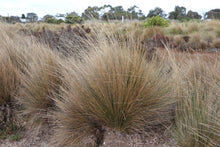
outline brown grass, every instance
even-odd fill
[[[128,132],[141,131],[144,129],[149,131],[153,129],[157,126],[165,125],[172,120],[171,110],[166,108],[175,101],[169,93],[173,78],[173,71],[167,72],[170,68],[169,66],[165,66],[157,59],[147,62],[145,55],[133,46],[122,46],[116,41],[108,42],[104,37],[99,37],[101,38],[96,45],[96,50],[87,57],[85,57],[83,63],[77,63],[71,61],[63,77],[65,82],[61,94],[62,99],[57,100],[57,106],[60,111],[56,112],[55,115],[58,120],[58,126],[56,129],[56,134],[55,139],[60,146],[69,146],[86,140],[89,136],[94,136],[96,144],[101,145],[104,136],[105,128],[109,128],[115,130]]]
[[[16,93],[16,99],[19,103],[18,107],[21,112],[21,118],[26,122],[25,126],[35,134],[38,129],[47,124],[54,124],[53,140],[58,146],[87,145],[101,145],[109,130],[112,132],[116,131],[120,134],[129,134],[132,132],[138,133],[143,132],[148,133],[163,129],[172,124],[172,128],[173,136],[180,146],[219,146],[220,142],[220,126],[219,122],[220,118],[220,103],[219,99],[220,93],[219,87],[220,79],[220,57],[219,53],[207,53],[203,51],[197,52],[180,52],[177,50],[159,49],[148,59],[148,53],[141,43],[141,39],[145,39],[151,35],[154,30],[147,30],[151,33],[142,38],[144,33],[141,24],[127,24],[115,23],[103,24],[99,23],[98,28],[92,27],[92,34],[93,41],[89,40],[84,40],[91,51],[85,54],[81,53],[82,59],[75,61],[74,56],[64,57],[60,58],[57,54],[48,47],[36,42],[34,38],[24,36],[17,34],[19,26],[1,24],[0,41],[0,48],[2,49],[0,53],[0,104],[4,105],[12,100]],[[189,47],[194,44],[195,49],[203,49],[211,47],[218,47],[218,43],[214,32],[219,24],[217,21],[212,23],[208,22],[199,24],[194,28],[193,24],[176,24],[184,31],[182,35],[175,36],[170,34],[174,41],[181,43]],[[183,34],[187,33],[187,29],[192,29],[187,35],[191,37],[188,43],[183,40]],[[211,32],[207,34],[208,24],[214,28]],[[70,49],[72,44],[68,44]],[[88,24],[91,26],[96,24]],[[204,31],[200,31],[202,27]],[[186,28],[189,26],[193,28]]]

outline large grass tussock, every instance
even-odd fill
[[[144,128],[148,130],[152,129],[156,125],[164,125],[171,119],[169,111],[166,107],[174,102],[170,94],[169,96],[171,83],[173,79],[171,70],[169,73],[162,63],[156,60],[147,61],[145,55],[141,53],[138,49],[120,45],[117,41],[108,42],[103,39],[95,46],[97,47],[89,56],[85,57],[82,63],[71,62],[64,74],[64,85],[62,88],[61,100],[57,100],[57,106],[60,110],[55,114],[58,119],[57,137],[56,138],[59,144],[68,146],[86,139],[86,137],[91,136],[91,135],[96,137],[96,143],[99,144],[99,140],[102,140],[103,134],[105,132],[105,128],[109,128],[115,130],[132,132],[133,131],[143,131]]]

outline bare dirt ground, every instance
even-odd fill
[[[142,134],[124,134],[114,131],[106,131],[102,147],[176,147],[177,145],[175,141],[172,137],[170,133],[170,131],[166,130],[164,131],[163,131],[159,134],[155,133],[147,134],[148,133]],[[0,147],[56,147],[56,145],[51,145],[49,142],[50,134],[46,133],[46,131],[41,131],[39,135],[36,137],[31,136],[27,137],[24,137],[18,141],[11,141],[7,139],[5,140],[0,140]],[[88,146],[83,144],[82,142],[82,146]]]

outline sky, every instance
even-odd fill
[[[139,7],[143,12],[146,16],[148,14],[149,10],[156,8],[154,7],[159,7],[163,9],[166,13],[173,11],[175,6],[183,6],[188,10],[186,11],[191,10],[199,12],[202,15],[206,12],[212,9],[219,8],[220,8],[220,0],[0,0],[0,15],[5,16],[20,16],[20,18],[22,14],[26,14],[30,12],[34,12],[35,13],[41,18],[45,15],[47,14],[54,15],[58,13],[66,14],[67,12],[71,12],[75,11],[76,12],[80,15],[88,6],[102,6],[106,4],[109,4],[115,7],[121,5],[125,10],[131,6],[135,5]]]

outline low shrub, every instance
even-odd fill
[[[169,25],[169,21],[168,20],[164,20],[163,18],[158,15],[159,16],[155,16],[151,18],[148,18],[146,23],[144,25],[145,29],[146,27],[157,26],[168,27]]]
[[[65,22],[61,19],[49,18],[46,20],[47,23],[58,24]]]
[[[0,139],[8,139],[12,141],[19,141],[21,138],[21,133],[20,135],[21,128],[20,128],[17,126],[13,124],[6,124],[0,127]]]

